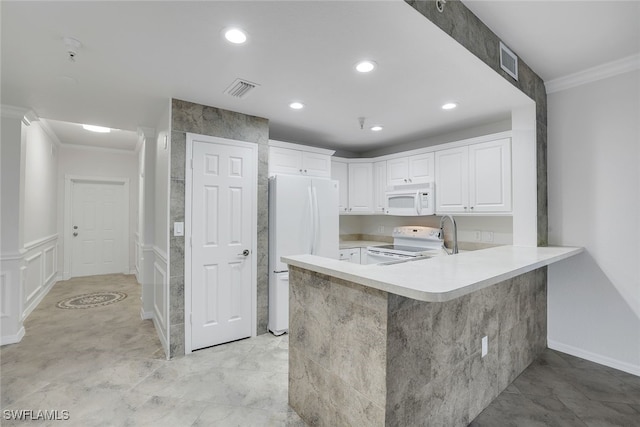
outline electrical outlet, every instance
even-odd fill
[[[382,225],[381,224],[378,228],[378,232],[380,233],[384,233],[385,231],[385,227]]]
[[[494,238],[494,233],[491,231],[483,231],[482,234],[482,242],[491,243],[493,242]]]
[[[474,241],[479,242],[481,241],[482,237],[482,232],[478,230],[474,231]]]
[[[484,336],[482,339],[482,343],[481,356],[484,357],[487,355],[488,351],[488,336]]]

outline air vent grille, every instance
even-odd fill
[[[518,57],[508,48],[500,41],[500,65],[503,70],[512,77],[516,80],[518,80]]]
[[[225,93],[233,97],[238,98],[244,98],[248,96],[255,88],[259,86],[258,84],[246,80],[240,79],[236,79],[225,91]]]

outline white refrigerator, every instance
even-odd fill
[[[288,266],[279,259],[283,256],[309,254],[338,259],[339,250],[338,181],[326,179],[281,175],[275,175],[269,179],[269,316],[268,329],[276,335],[280,335],[288,331],[288,314],[289,301]]]

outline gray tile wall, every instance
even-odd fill
[[[268,184],[268,143],[269,133],[268,120],[262,118],[179,100],[172,99],[171,122],[171,153],[170,218],[170,294],[169,312],[170,316],[170,358],[184,354],[184,237],[173,237],[173,222],[184,222],[185,200],[185,177],[186,133],[193,133],[255,143],[258,143],[258,189],[257,284],[257,327],[258,335],[267,332],[268,311]]]
[[[375,290],[290,266],[290,354],[289,403],[309,425],[387,425],[391,426],[428,425],[466,426],[546,348],[546,268],[531,272],[455,300],[443,303],[426,303]],[[489,353],[481,358],[481,339],[488,335]]]
[[[519,57],[518,64],[518,82],[500,68],[499,59],[499,37],[478,18],[459,0],[448,0],[442,13],[437,10],[435,0],[404,0],[416,10],[439,27],[516,87],[536,102],[537,126],[537,177],[538,181],[537,192],[537,218],[538,246],[547,246],[548,240],[547,185],[547,102],[546,91],[543,80]]]

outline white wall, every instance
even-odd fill
[[[640,71],[635,71],[550,94],[548,98],[548,143],[549,241],[551,245],[584,246],[587,252],[577,257],[550,266],[548,287],[549,347],[640,375],[640,110]]]
[[[87,148],[78,148],[68,145],[63,145],[60,149],[58,175],[58,230],[64,230],[65,175],[111,178],[129,178],[129,250],[128,271],[133,271],[135,264],[135,231],[137,227],[137,213],[138,162],[136,153],[122,150],[106,150]],[[63,271],[63,257],[60,257],[59,264],[60,271]],[[64,253],[63,247],[63,239],[60,239],[61,249],[60,253]]]
[[[57,233],[57,190],[58,148],[52,140],[43,129],[38,122],[34,122],[29,126],[23,128],[26,133],[25,154],[24,197],[23,229],[25,246],[29,246],[33,242],[49,237]]]

